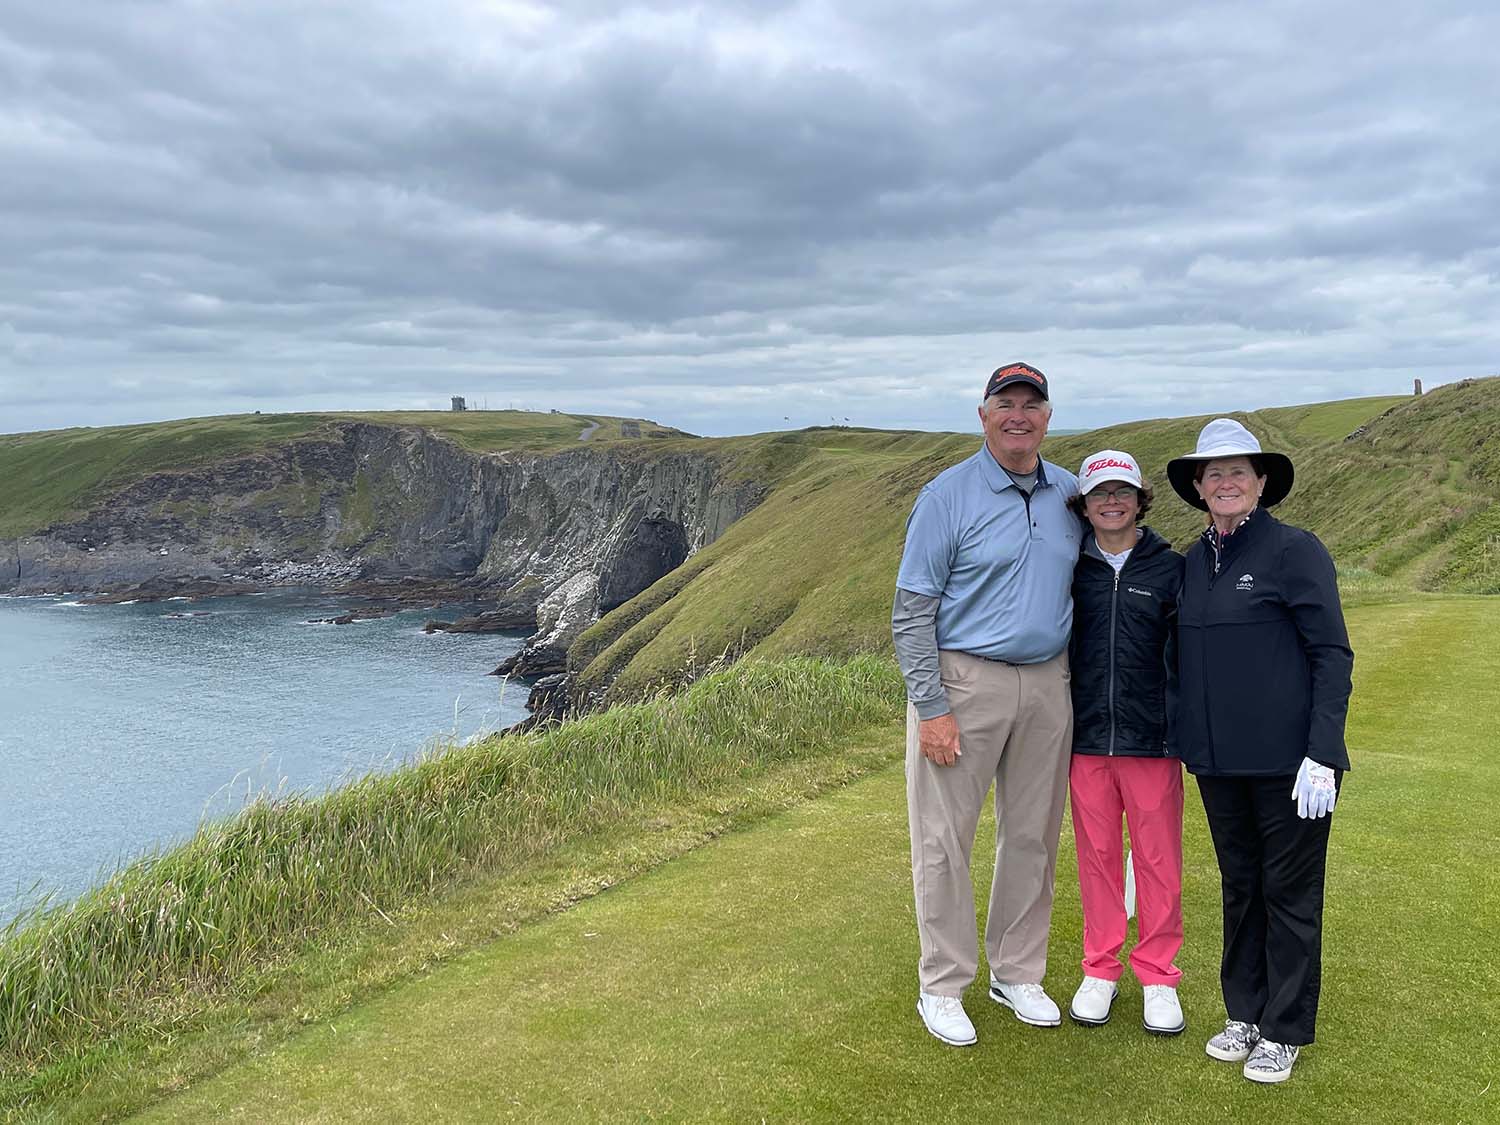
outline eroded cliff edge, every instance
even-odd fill
[[[717,537],[764,498],[764,487],[729,477],[719,459],[686,443],[627,442],[547,454],[475,452],[423,429],[341,421],[311,437],[196,469],[156,473],[119,490],[82,517],[0,545],[0,594],[127,593],[153,596],[207,589],[251,589],[282,585],[377,589],[413,582],[450,581],[472,588],[475,599],[494,602],[492,624],[536,630],[524,653],[522,668],[535,674],[562,666],[568,643],[601,614],[629,599]]]

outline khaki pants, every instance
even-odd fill
[[[908,706],[906,771],[915,901],[921,951],[919,977],[922,992],[959,997],[978,973],[978,941],[970,862],[981,806],[992,783],[995,787],[996,859],[985,931],[991,973],[1006,983],[1040,982],[1044,976],[1057,853],[1071,755],[1072,711],[1066,653],[1037,665],[1008,665],[949,650],[940,652],[941,680],[958,729],[962,754],[952,767],[936,766],[920,753],[916,709]]]

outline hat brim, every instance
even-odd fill
[[[1089,490],[1102,483],[1123,483],[1139,488],[1144,487],[1143,478],[1127,476],[1124,471],[1113,471],[1105,470],[1088,479]],[[1081,491],[1089,491],[1083,489],[1081,480],[1080,487]]]
[[[1291,492],[1294,482],[1294,469],[1290,458],[1280,453],[1263,452],[1256,454],[1218,454],[1209,456],[1189,455],[1174,459],[1167,464],[1167,476],[1174,490],[1187,504],[1207,512],[1207,505],[1198,494],[1195,487],[1195,470],[1198,463],[1233,456],[1259,457],[1265,467],[1266,484],[1259,502],[1260,506],[1268,508],[1280,503]]]
[[[1003,378],[986,389],[986,399],[1014,385],[1024,385],[1039,393],[1042,399],[1050,401],[1047,385],[1044,380],[1040,380],[1033,376],[1022,373],[1014,373]]]

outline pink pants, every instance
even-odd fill
[[[1124,860],[1121,825],[1122,813],[1128,823],[1136,884],[1138,939],[1129,957],[1131,969],[1143,985],[1177,985],[1182,973],[1173,962],[1183,942],[1183,925],[1181,904],[1183,792],[1181,767],[1177,759],[1073,755],[1069,777],[1084,924],[1084,974],[1114,981],[1124,973],[1119,956],[1128,935],[1124,898]]]

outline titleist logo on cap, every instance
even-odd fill
[[[1019,382],[1034,388],[1045,398],[1049,397],[1046,377],[1040,370],[1026,363],[1012,363],[996,369],[990,377],[986,386],[985,398],[997,393],[1005,387]]]
[[[1096,459],[1088,463],[1084,469],[1084,475],[1091,475],[1104,469],[1113,468],[1127,470],[1133,472],[1137,471],[1136,466],[1128,461],[1124,461],[1113,458],[1106,457]]]

